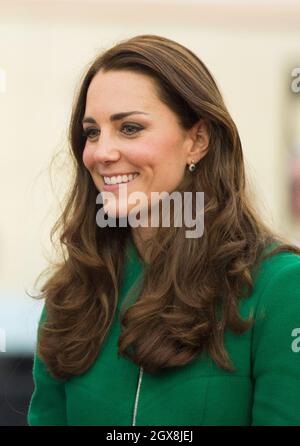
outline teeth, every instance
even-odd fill
[[[116,184],[125,183],[130,181],[134,179],[139,174],[137,173],[134,174],[114,176],[112,177],[104,177],[104,180],[105,184]]]

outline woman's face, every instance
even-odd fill
[[[110,71],[105,73],[100,71],[93,79],[88,89],[86,101],[86,107],[83,122],[83,128],[87,138],[83,153],[83,163],[90,173],[96,187],[101,192],[109,189],[114,196],[117,206],[117,216],[128,215],[131,209],[140,204],[143,208],[147,203],[149,211],[151,201],[151,192],[174,192],[182,179],[188,162],[187,150],[191,142],[187,131],[181,128],[177,121],[177,116],[158,98],[153,79],[145,75],[129,71]],[[136,178],[126,183],[127,191],[125,200],[120,194],[124,184],[105,187],[104,177],[118,175],[138,173]],[[128,204],[128,196],[134,192],[143,192],[147,198],[146,202],[134,201]],[[108,201],[104,207],[108,213],[112,211]],[[116,116],[127,113],[127,116]]]

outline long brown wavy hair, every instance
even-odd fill
[[[118,344],[119,354],[130,358],[147,372],[154,373],[163,368],[181,366],[189,363],[202,352],[207,352],[219,367],[232,371],[234,367],[224,347],[224,331],[228,329],[241,334],[250,328],[254,321],[251,316],[246,321],[240,317],[238,308],[239,300],[252,294],[255,269],[263,258],[288,250],[300,255],[300,250],[267,226],[256,211],[246,185],[242,148],[237,128],[227,110],[215,81],[203,62],[190,50],[172,40],[154,35],[140,35],[119,43],[95,58],[88,67],[74,100],[69,130],[70,151],[75,167],[75,174],[62,211],[51,231],[51,241],[56,233],[64,258],[49,266],[45,272],[49,275],[42,287],[40,298],[45,298],[46,320],[39,326],[38,353],[55,378],[64,380],[83,373],[93,364],[108,333],[115,314],[124,271],[126,242],[133,235],[130,227],[99,227],[96,223],[96,198],[99,193],[82,160],[82,153],[86,142],[82,127],[88,87],[99,70],[128,70],[149,76],[154,80],[159,98],[175,113],[182,128],[189,129],[202,117],[209,125],[209,150],[192,174],[187,170],[178,191],[205,192],[205,223],[203,236],[196,238],[185,238],[186,227],[159,228],[151,240],[151,261],[145,265],[139,288],[138,298],[120,312],[121,333]]]

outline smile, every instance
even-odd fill
[[[139,174],[137,173],[132,173],[134,174],[125,175],[127,174],[115,176],[109,177],[104,176],[103,179],[104,179],[104,183],[108,185],[113,185],[122,183],[126,183],[131,181],[136,178]]]

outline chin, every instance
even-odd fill
[[[120,206],[120,208],[115,209],[115,207],[113,206],[111,206],[107,205],[109,206],[104,206],[105,214],[106,212],[108,216],[112,218],[127,218],[128,214],[128,210],[126,206]]]

